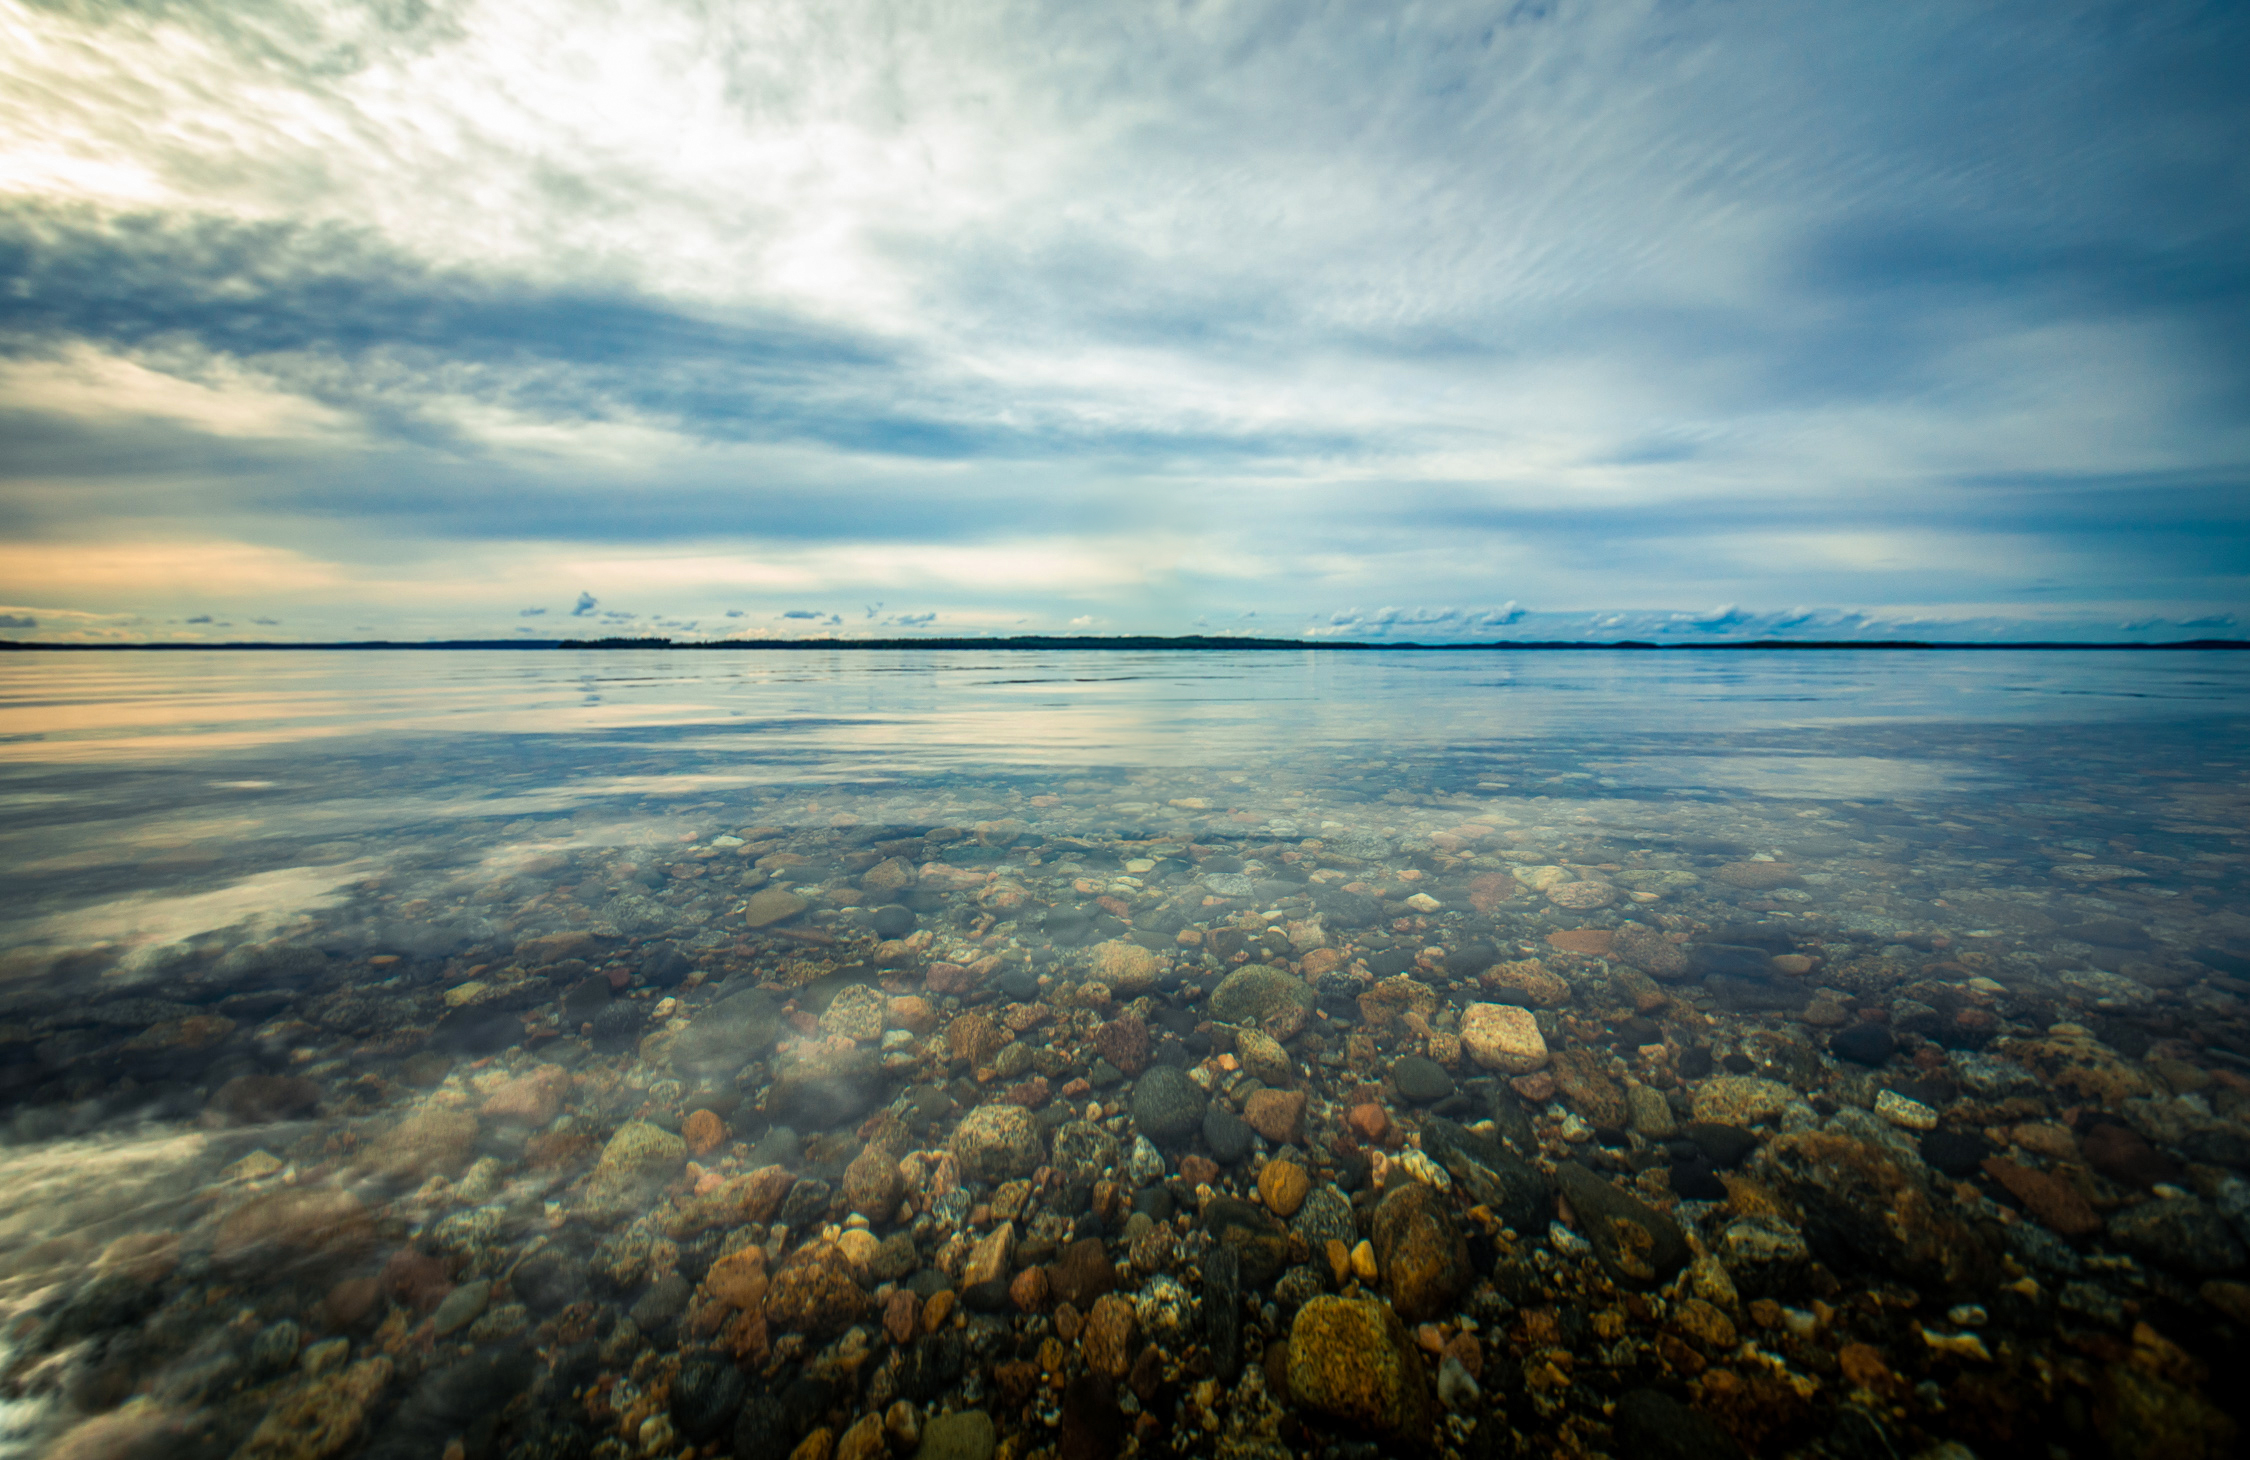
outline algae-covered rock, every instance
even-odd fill
[[[1310,1299],[1299,1309],[1290,1331],[1286,1367],[1290,1391],[1300,1406],[1385,1437],[1414,1438],[1428,1433],[1435,1413],[1434,1399],[1421,1361],[1397,1313],[1379,1301],[1323,1295]]]

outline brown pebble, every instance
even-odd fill
[[[1065,1302],[1058,1306],[1053,1316],[1057,1336],[1065,1343],[1074,1343],[1082,1330],[1083,1320],[1079,1310],[1069,1303]]]
[[[1047,1276],[1043,1267],[1031,1266],[1018,1273],[1011,1283],[1009,1291],[1011,1300],[1020,1312],[1035,1312],[1044,1306],[1049,1296]]]
[[[924,1333],[936,1332],[951,1315],[955,1300],[951,1289],[942,1289],[925,1300],[922,1309],[920,1322]]]
[[[1261,1170],[1258,1181],[1259,1197],[1273,1213],[1284,1218],[1294,1216],[1309,1195],[1311,1187],[1310,1175],[1300,1165],[1285,1161],[1271,1161]]]
[[[372,1275],[340,1280],[329,1289],[323,1300],[323,1314],[331,1326],[341,1329],[355,1328],[366,1319],[381,1295],[381,1280]]]
[[[726,1141],[728,1133],[725,1123],[715,1112],[707,1109],[699,1109],[689,1114],[682,1126],[682,1134],[690,1157],[700,1158],[719,1148]]]
[[[883,1322],[886,1333],[894,1344],[903,1345],[912,1339],[918,1326],[920,1299],[911,1289],[898,1288],[885,1300]]]
[[[1372,1144],[1380,1144],[1390,1132],[1390,1122],[1388,1114],[1380,1104],[1368,1102],[1354,1106],[1347,1115],[1347,1123],[1352,1132],[1362,1141]]]

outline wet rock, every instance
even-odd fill
[[[1550,1052],[1530,1010],[1511,1005],[1472,1002],[1463,1013],[1460,1035],[1464,1052],[1479,1066],[1507,1074],[1528,1074],[1547,1065]]]
[[[914,1460],[990,1460],[996,1448],[996,1432],[990,1414],[982,1409],[969,1409],[934,1415],[922,1424],[920,1445],[914,1453]]]
[[[1211,1355],[1213,1371],[1223,1382],[1231,1382],[1240,1365],[1241,1284],[1239,1259],[1235,1251],[1221,1246],[1207,1254],[1203,1262],[1203,1322],[1205,1339]]]
[[[498,1122],[536,1128],[546,1126],[560,1113],[571,1088],[571,1078],[568,1071],[553,1065],[543,1065],[522,1075],[511,1077],[492,1089],[481,1108],[484,1118]]]
[[[2101,1230],[2102,1222],[2082,1192],[2065,1179],[2053,1173],[2031,1168],[1994,1156],[1982,1162],[1983,1171],[2020,1203],[2026,1212],[2045,1227],[2066,1238],[2081,1238]]]
[[[584,1299],[586,1284],[579,1265],[554,1252],[541,1252],[524,1259],[510,1274],[509,1283],[517,1298],[541,1318],[550,1317],[569,1304]]]
[[[1348,1249],[1358,1241],[1355,1216],[1348,1197],[1335,1185],[1320,1185],[1311,1191],[1290,1222],[1290,1229],[1305,1241],[1315,1256],[1323,1253],[1326,1243],[1331,1240],[1339,1241]]]
[[[1539,1169],[1503,1147],[1443,1117],[1432,1117],[1424,1124],[1424,1150],[1461,1184],[1472,1201],[1491,1210],[1505,1225],[1525,1234],[1543,1230],[1552,1210],[1553,1187]]]
[[[808,905],[804,898],[787,890],[769,887],[754,893],[747,901],[742,916],[746,925],[754,930],[786,922],[801,915]]]
[[[1060,1460],[1112,1460],[1123,1443],[1127,1429],[1125,1417],[1117,1401],[1114,1381],[1102,1372],[1086,1372],[1071,1380],[1064,1392],[1060,1430]]]
[[[673,1046],[674,1063],[703,1074],[730,1073],[774,1047],[783,1023],[780,1005],[768,994],[754,988],[724,996],[695,1017],[687,1029],[680,1032]]]
[[[647,1122],[635,1121],[621,1126],[605,1147],[588,1182],[583,1205],[593,1219],[624,1214],[649,1205],[662,1187],[677,1175],[687,1156],[684,1139]]]
[[[1262,1208],[1227,1196],[1213,1200],[1202,1212],[1202,1223],[1217,1245],[1232,1251],[1237,1259],[1242,1282],[1252,1288],[1264,1288],[1287,1266],[1288,1246],[1286,1229]]]
[[[1135,1305],[1127,1298],[1112,1292],[1097,1299],[1087,1316],[1081,1344],[1089,1368],[1113,1378],[1122,1378],[1130,1370],[1137,1319]]]
[[[1628,1286],[1645,1287],[1660,1283],[1685,1266],[1691,1255],[1684,1235],[1672,1217],[1654,1209],[1572,1160],[1558,1164],[1554,1180],[1563,1198],[1569,1203],[1576,1228],[1593,1247],[1595,1257],[1613,1280]]]
[[[1029,1176],[1047,1155],[1037,1125],[1030,1112],[1012,1105],[985,1105],[970,1112],[956,1129],[948,1144],[965,1177],[995,1183]]]
[[[1111,1290],[1115,1283],[1115,1272],[1101,1238],[1089,1237],[1070,1243],[1047,1267],[1049,1292],[1056,1300],[1083,1312],[1102,1294]]]
[[[1307,1107],[1307,1096],[1303,1090],[1269,1090],[1254,1091],[1244,1103],[1244,1120],[1259,1135],[1277,1145],[1294,1143],[1301,1138],[1304,1113]],[[1206,1118],[1206,1141],[1210,1137]]]
[[[355,1254],[372,1244],[375,1222],[364,1206],[350,1193],[332,1188],[284,1186],[251,1198],[221,1221],[213,1245],[213,1257],[222,1267],[264,1273],[302,1261]]]
[[[1837,1273],[1879,1271],[1916,1285],[1942,1290],[1976,1288],[1991,1278],[1993,1258],[1974,1230],[1945,1210],[1924,1184],[1876,1147],[1841,1136],[1813,1131],[1781,1135],[1765,1151],[1774,1179],[1805,1213],[1804,1232],[1814,1254]]]
[[[1601,1129],[1620,1129],[1630,1117],[1623,1091],[1606,1074],[1604,1057],[1588,1049],[1576,1048],[1554,1055],[1549,1068],[1559,1094],[1566,1100],[1592,1125]]]
[[[1959,1179],[1974,1176],[1989,1153],[1989,1147],[1983,1137],[1972,1131],[1931,1130],[1918,1141],[1918,1151],[1926,1163],[1947,1176]]]
[[[1292,1161],[1269,1161],[1260,1172],[1257,1185],[1260,1198],[1275,1216],[1287,1219],[1298,1211],[1311,1190],[1310,1174],[1303,1168]]]
[[[1756,1076],[1729,1074],[1706,1079],[1693,1097],[1693,1112],[1696,1122],[1741,1127],[1776,1118],[1796,1096],[1786,1084]]]
[[[1236,1034],[1236,1053],[1247,1073],[1253,1078],[1271,1085],[1287,1085],[1296,1079],[1295,1065],[1279,1042],[1258,1029],[1243,1029]]]
[[[1656,979],[1676,980],[1687,974],[1690,964],[1685,950],[1656,931],[1638,924],[1626,923],[1612,932],[1608,956]]]
[[[1673,1112],[1660,1092],[1645,1085],[1633,1084],[1625,1091],[1630,1125],[1634,1133],[1652,1141],[1669,1141],[1677,1133],[1677,1123]]]
[[[831,1339],[867,1315],[867,1299],[852,1278],[847,1265],[831,1244],[815,1241],[793,1254],[771,1277],[761,1306],[769,1328],[778,1333],[802,1333],[818,1339]]]
[[[1323,1295],[1306,1302],[1297,1312],[1288,1339],[1286,1369],[1289,1391],[1300,1406],[1368,1433],[1412,1440],[1427,1435],[1435,1419],[1435,1404],[1421,1360],[1399,1316],[1389,1306],[1376,1301]]]
[[[1810,1248],[1800,1231],[1776,1216],[1754,1213],[1733,1218],[1719,1233],[1714,1249],[1744,1297],[1787,1299],[1798,1295],[1810,1257]]]
[[[1139,1133],[1160,1144],[1176,1144],[1200,1130],[1207,1110],[1207,1097],[1180,1069],[1160,1064],[1150,1069],[1136,1082],[1131,1099],[1131,1114]]]
[[[1393,1083],[1404,1098],[1418,1104],[1428,1104],[1444,1099],[1454,1092],[1454,1083],[1450,1074],[1436,1062],[1420,1056],[1405,1056],[1394,1062],[1390,1072]]]
[[[895,1160],[880,1146],[870,1146],[855,1157],[845,1171],[842,1187],[843,1198],[847,1208],[877,1222],[888,1221],[904,1194],[904,1183]]]
[[[2108,1236],[2118,1246],[2147,1261],[2200,1278],[2236,1273],[2245,1264],[2244,1250],[2222,1217],[2206,1203],[2189,1196],[2146,1201],[2113,1213],[2107,1224]]]
[[[1738,1126],[1710,1122],[1699,1121],[1690,1123],[1683,1128],[1683,1132],[1715,1169],[1730,1170],[1740,1165],[1757,1151],[1760,1142],[1755,1134]]]
[[[1249,964],[1227,975],[1209,997],[1210,1016],[1219,1022],[1256,1027],[1277,1040],[1288,1040],[1301,1031],[1310,1017],[1316,1000],[1310,986],[1286,972],[1266,965]]]
[[[1371,1234],[1385,1291],[1399,1315],[1408,1322],[1422,1322],[1451,1314],[1473,1277],[1465,1239],[1452,1220],[1444,1197],[1433,1189],[1413,1181],[1387,1194],[1374,1213]]]
[[[1876,1068],[1886,1063],[1895,1051],[1895,1042],[1885,1026],[1869,1022],[1861,1022],[1844,1027],[1829,1038],[1829,1052],[1838,1059]]]
[[[1246,1121],[1222,1104],[1213,1103],[1206,1108],[1201,1127],[1203,1138],[1213,1157],[1223,1164],[1232,1165],[1244,1159],[1252,1150],[1255,1131]]]
[[[1121,999],[1128,999],[1152,991],[1161,980],[1165,967],[1164,959],[1154,951],[1126,940],[1114,940],[1097,945],[1092,951],[1089,974],[1093,980],[1105,984]]]
[[[369,1171],[402,1185],[416,1185],[434,1175],[457,1177],[473,1157],[477,1131],[477,1119],[466,1111],[431,1108],[413,1113],[374,1142],[363,1161]]]
[[[1151,1063],[1153,1047],[1147,1025],[1138,1017],[1128,1014],[1097,1026],[1093,1040],[1101,1055],[1127,1077],[1139,1075]]]
[[[394,1370],[390,1359],[379,1355],[306,1381],[277,1402],[237,1453],[241,1460],[320,1460],[344,1452],[360,1438],[370,1412],[390,1385]]]
[[[1088,1121],[1070,1121],[1057,1128],[1052,1139],[1051,1163],[1068,1188],[1081,1192],[1072,1201],[1073,1208],[1082,1207],[1093,1182],[1101,1178],[1117,1166],[1121,1158],[1121,1148],[1116,1136]]]
[[[489,1280],[479,1279],[454,1288],[431,1314],[432,1330],[440,1337],[447,1336],[467,1326],[481,1316],[489,1302],[492,1284]]]
[[[2179,1181],[2181,1176],[2179,1166],[2131,1128],[2105,1120],[2086,1129],[2079,1142],[2085,1161],[2103,1175],[2129,1188],[2147,1188],[2158,1184]]]
[[[318,1084],[302,1077],[255,1074],[238,1076],[225,1082],[211,1095],[207,1109],[228,1122],[239,1125],[260,1124],[306,1118],[317,1111],[321,1093]]]

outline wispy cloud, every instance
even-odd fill
[[[40,636],[109,632],[125,619],[286,617],[293,632],[501,633],[562,582],[584,583],[570,617],[688,634],[734,617],[826,628],[896,630],[1297,625],[1313,637],[1481,637],[1614,628],[1638,636],[1838,632],[1862,621],[2159,633],[2250,616],[2250,105],[2250,13],[2175,0],[2048,7],[1557,0],[1509,8],[1452,0],[1391,12],[1254,1],[1127,13],[1049,1],[902,11],[878,0],[710,8],[687,0],[362,6],[329,1],[0,4],[0,532],[21,548]],[[196,555],[263,571],[197,572]]]

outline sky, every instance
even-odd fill
[[[2250,11],[2241,4],[1807,0],[1501,0],[1497,3],[869,3],[847,0],[0,0],[0,637],[70,641],[1200,633],[1367,640],[2250,637]]]

